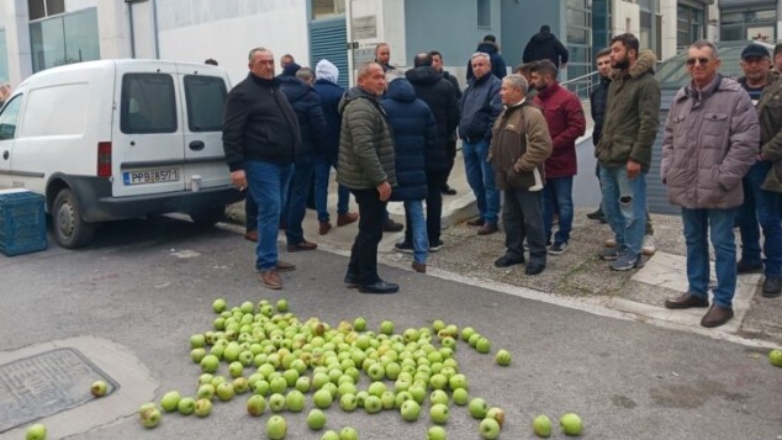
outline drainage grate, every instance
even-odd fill
[[[0,433],[36,420],[81,405],[95,398],[90,393],[90,385],[97,380],[105,380],[109,385],[108,395],[118,388],[115,382],[77,350],[68,348],[54,350],[8,363],[0,366]]]

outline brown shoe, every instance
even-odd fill
[[[492,223],[486,222],[485,224],[478,229],[477,234],[482,236],[485,235],[489,235],[498,232],[498,227],[496,223]]]
[[[337,226],[340,227],[353,223],[357,221],[359,217],[359,213],[345,213],[347,214],[342,214],[338,215],[337,222]]]
[[[667,299],[664,304],[665,308],[672,309],[704,308],[709,306],[708,298],[699,297],[691,294],[688,292],[674,298]]]
[[[317,244],[303,240],[302,242],[295,244],[286,246],[288,252],[311,251],[317,249]]]
[[[253,242],[257,242],[258,240],[258,234],[257,230],[251,230],[253,231],[248,231],[244,234],[244,238],[249,241]]]
[[[701,320],[701,324],[703,327],[710,328],[718,327],[728,322],[734,315],[732,308],[726,308],[713,304],[711,307]]]
[[[483,219],[479,218],[465,222],[469,226],[475,226],[477,227],[484,226],[485,221]]]
[[[427,264],[423,263],[413,262],[412,267],[416,272],[421,273],[426,273]]]
[[[276,270],[279,272],[289,272],[294,271],[297,267],[293,264],[279,260],[276,264]]]
[[[265,270],[260,272],[260,277],[261,283],[266,287],[273,290],[278,290],[282,289],[282,283],[279,275],[276,270]]]
[[[332,229],[332,225],[328,222],[320,222],[319,225],[319,235],[325,235]]]

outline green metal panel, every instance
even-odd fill
[[[310,63],[313,70],[320,59],[327,59],[339,69],[339,84],[344,87],[348,87],[349,79],[349,71],[347,41],[346,19],[343,15],[338,17],[318,20],[310,22]]]

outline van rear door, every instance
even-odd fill
[[[212,188],[230,185],[230,174],[225,158],[222,142],[223,109],[227,94],[227,79],[223,70],[212,66],[178,65],[182,105],[184,114],[185,174],[186,181],[190,182],[193,176],[201,176],[200,188]]]
[[[151,63],[118,63],[116,73],[115,102],[118,106],[114,114],[112,145],[113,196],[118,197],[155,194],[185,190],[184,147],[182,116],[177,104],[181,99],[176,85],[177,79],[176,65],[172,63]]]

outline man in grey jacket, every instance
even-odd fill
[[[715,250],[717,285],[713,292],[713,302],[700,324],[709,328],[723,325],[733,317],[732,302],[737,280],[736,255],[733,226],[739,208],[743,202],[742,179],[756,159],[761,136],[757,114],[749,96],[738,83],[719,74],[720,61],[717,50],[711,42],[699,41],[689,46],[686,64],[693,82],[679,90],[673,101],[665,127],[661,173],[671,203],[681,207],[687,254],[688,293],[666,300],[665,307],[671,309],[683,309],[709,306],[708,289],[710,275],[708,239],[710,235]]]

